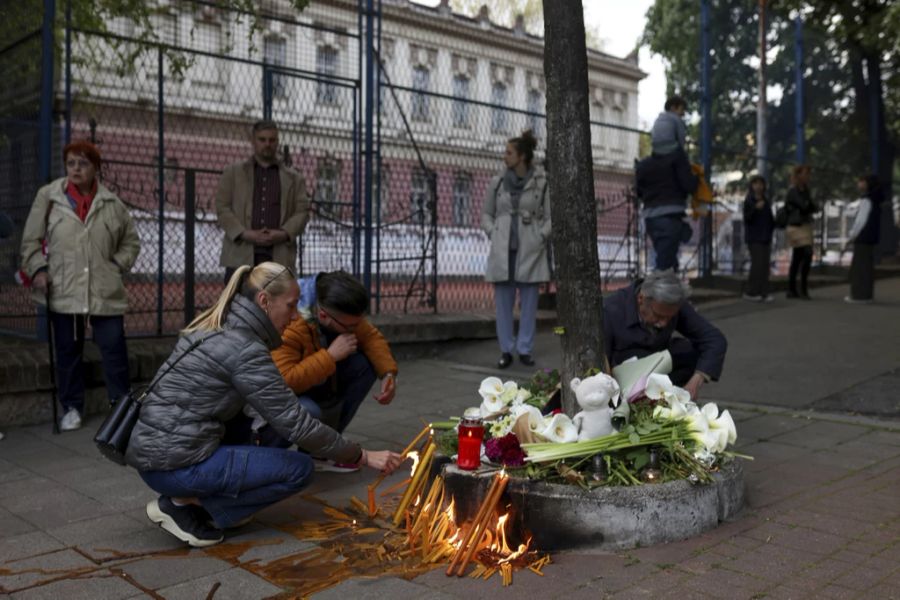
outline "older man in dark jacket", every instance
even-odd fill
[[[685,213],[687,196],[694,193],[700,181],[692,172],[688,157],[683,149],[679,148],[664,155],[655,153],[636,164],[636,191],[643,204],[642,215],[645,220],[646,230],[651,239],[656,255],[655,266],[657,270],[678,269],[678,249],[680,244],[689,241],[692,233],[691,227],[685,220]]]
[[[718,329],[697,313],[687,301],[691,290],[671,270],[653,273],[614,293],[603,301],[603,323],[605,352],[613,367],[632,357],[641,358],[667,349],[673,358],[673,370],[670,376],[674,384],[683,387],[691,393],[692,398],[696,400],[701,386],[711,380],[717,380],[721,374],[727,347],[726,339]],[[683,337],[672,337],[677,332]]]

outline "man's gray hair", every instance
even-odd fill
[[[651,273],[646,276],[641,286],[640,290],[646,298],[655,300],[664,304],[675,305],[679,305],[689,298],[691,294],[691,289],[689,285],[681,279],[671,268],[670,270],[656,271]]]

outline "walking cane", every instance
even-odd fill
[[[48,332],[49,365],[51,388],[51,402],[53,425],[53,434],[60,434],[58,414],[57,390],[55,368],[55,351],[53,327],[52,323],[50,303],[50,283],[48,280],[45,295]]]

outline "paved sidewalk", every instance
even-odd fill
[[[313,596],[316,600],[354,598],[517,598],[524,594],[544,598],[900,598],[900,413],[895,385],[900,361],[900,280],[878,281],[878,304],[852,307],[840,302],[846,287],[817,289],[815,301],[759,305],[728,301],[701,307],[728,334],[730,349],[723,381],[703,388],[703,398],[731,407],[737,421],[739,450],[757,458],[746,465],[747,507],[737,519],[699,537],[675,543],[613,553],[555,553],[543,577],[517,571],[512,587],[502,588],[497,577],[487,582],[446,577],[440,568],[409,581],[394,576],[349,580]],[[224,544],[205,551],[188,550],[147,521],[143,506],[154,496],[131,470],[102,460],[89,441],[100,420],[93,418],[79,431],[54,437],[48,425],[10,429],[0,445],[0,598],[267,598],[291,591],[289,572],[276,570],[317,545],[292,534],[298,522],[320,518],[321,506],[304,494],[259,513],[253,523],[230,534]],[[476,388],[498,356],[495,343],[446,344],[435,358],[402,361],[397,401],[389,408],[366,402],[347,434],[370,447],[401,447],[428,421],[460,414],[466,406],[478,404]],[[365,499],[365,485],[373,479],[372,471],[349,475],[322,474],[307,492],[334,505],[345,505],[352,494]],[[540,333],[535,353],[542,367],[558,363],[557,341],[551,333]],[[518,365],[503,376],[523,378],[529,373]]]

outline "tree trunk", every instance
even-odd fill
[[[580,0],[544,0],[544,69],[547,87],[547,149],[548,177],[553,229],[552,241],[556,267],[558,323],[562,328],[562,409],[571,416],[576,412],[577,404],[568,384],[573,377],[582,377],[588,369],[602,367],[604,363],[602,335],[602,305],[597,246],[597,212],[594,197],[588,94],[588,77],[583,8]]]
[[[878,178],[883,187],[885,200],[882,205],[881,226],[879,249],[881,256],[893,256],[897,253],[898,231],[893,217],[892,196],[893,171],[896,150],[886,126],[882,72],[879,54],[869,53],[865,57],[868,80],[868,91],[869,97],[865,99],[868,108],[869,120],[870,142],[877,157],[877,164],[872,164],[872,171]]]

